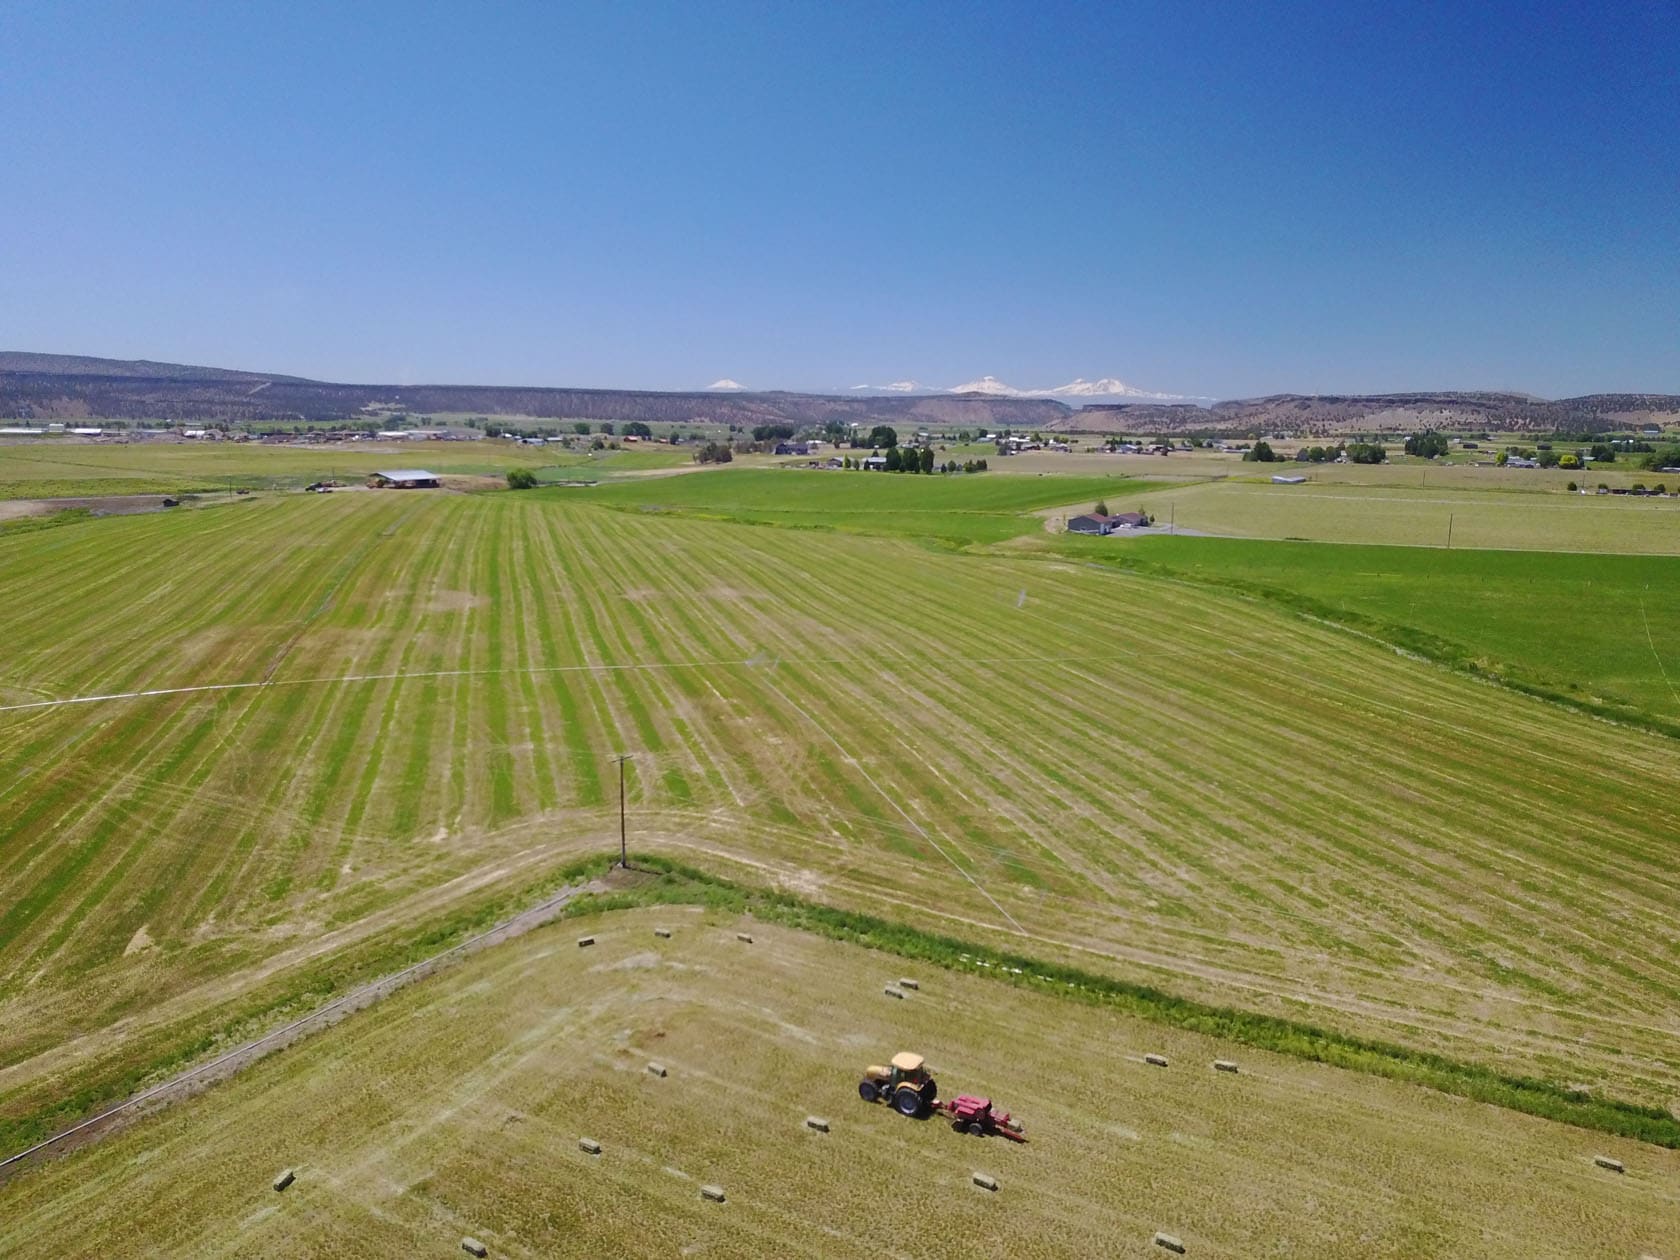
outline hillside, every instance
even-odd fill
[[[1288,433],[1321,436],[1353,432],[1407,433],[1429,428],[1504,431],[1597,431],[1672,420],[1680,414],[1680,395],[1603,394],[1548,401],[1515,393],[1427,392],[1369,395],[1284,395],[1222,401],[1208,408],[1191,405],[1129,404],[1087,406],[1050,426],[1055,429],[1091,432],[1151,433],[1226,432],[1236,434]]]
[[[829,421],[956,425],[984,428],[1044,426],[1069,414],[1069,407],[1052,399],[969,396],[837,397],[781,392],[674,392],[506,386],[345,384],[172,364],[0,352],[0,418],[42,420],[84,418],[251,422],[348,420],[373,412],[450,413],[645,422],[818,425]]]
[[[1404,433],[1430,427],[1511,431],[1598,431],[1680,418],[1680,395],[1602,394],[1552,401],[1515,393],[1431,392],[1368,395],[1277,395],[1212,404],[1144,402],[1073,407],[1054,398],[969,394],[831,396],[780,391],[679,392],[512,386],[352,384],[189,365],[0,351],[0,418],[42,421],[87,418],[249,422],[338,421],[394,412],[678,423],[820,425],[828,422],[960,426],[980,429],[1025,428],[1104,433],[1287,433],[1326,435],[1358,431]]]

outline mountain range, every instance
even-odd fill
[[[1403,433],[1425,428],[1592,432],[1674,422],[1680,415],[1680,395],[1600,394],[1552,401],[1515,393],[1448,391],[1362,395],[1285,394],[1214,402],[1146,394],[1114,379],[1072,382],[1048,391],[1019,390],[987,376],[952,389],[926,390],[912,380],[830,394],[748,390],[727,379],[704,391],[678,392],[508,386],[345,384],[284,375],[167,363],[0,351],[0,418],[41,422],[85,418],[236,423],[368,420],[400,412],[673,423],[824,425],[830,422],[957,426],[986,430],[1038,427],[1061,431],[1132,433],[1330,434],[1352,432]]]

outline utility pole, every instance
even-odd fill
[[[1453,513],[1449,512],[1449,519],[1446,542],[1446,549],[1450,550],[1451,546],[1453,519]]]
[[[618,764],[619,774],[620,797],[621,845],[621,854],[620,867],[628,870],[627,849],[627,836],[625,802],[625,762],[631,758],[632,754],[619,754],[614,757]]]

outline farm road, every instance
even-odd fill
[[[54,1148],[69,1149],[95,1140],[117,1127],[123,1120],[158,1109],[227,1078],[260,1059],[377,1002],[407,984],[428,976],[447,960],[464,957],[523,934],[554,919],[578,894],[607,890],[601,881],[568,886],[557,894],[502,921],[467,940],[391,974],[379,978],[290,1023],[235,1047],[210,1061],[188,1069],[22,1151],[0,1159],[0,1182],[32,1157]]]

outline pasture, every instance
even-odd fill
[[[959,554],[888,536],[727,523],[639,510],[639,487],[516,494],[278,496],[195,512],[90,521],[0,539],[0,819],[0,1130],[12,1141],[310,1000],[527,891],[563,860],[617,841],[615,752],[628,751],[632,835],[640,846],[842,905],[907,918],[1211,1000],[1666,1106],[1679,1092],[1678,764],[1671,743],[1420,665],[1367,640],[1230,593],[1145,574],[1104,572],[1031,548]],[[961,494],[1006,516],[1004,493],[1038,496],[1037,479],[856,477],[870,494]],[[847,477],[774,472],[680,477],[658,488],[737,487],[843,484]]]
[[[1158,536],[1118,550],[1100,540],[1069,539],[1070,554],[1280,593],[1286,601],[1304,595],[1314,612],[1355,616],[1356,624],[1406,647],[1433,653],[1436,639],[1449,659],[1473,662],[1524,682],[1585,700],[1601,700],[1611,711],[1632,710],[1680,721],[1680,557],[1639,556],[1361,546]]]
[[[926,476],[835,470],[731,468],[696,478],[608,486],[587,496],[590,503],[645,513],[675,513],[711,520],[935,539],[950,543],[995,542],[1035,532],[1039,524],[1025,514],[1067,501],[1070,496],[1111,499],[1115,512],[1155,486],[1120,476],[1002,476],[995,473]]]
[[[1535,493],[1503,489],[1436,488],[1433,478],[1429,489],[1375,483],[1345,484],[1322,481],[1299,485],[1273,485],[1268,482],[1228,480],[1157,489],[1142,501],[1150,512],[1181,531],[1214,536],[1446,548],[1449,538],[1453,548],[1680,555],[1680,499]],[[1480,487],[1494,474],[1515,480],[1524,473],[1476,469]],[[1293,466],[1280,466],[1291,476]]]
[[[1,1190],[0,1251],[22,1254],[43,1238],[61,1253],[120,1256],[454,1254],[469,1235],[498,1256],[715,1254],[1153,1256],[1156,1230],[1182,1238],[1191,1256],[1408,1257],[1465,1253],[1518,1257],[1662,1254],[1672,1245],[1680,1155],[1313,1064],[1244,1052],[1236,1076],[1209,1070],[1225,1044],[967,974],[905,966],[892,956],[717,912],[668,906],[583,915],[490,950],[194,1100],[35,1171]],[[1025,1122],[1028,1146],[955,1133],[941,1120],[911,1121],[857,1099],[861,1068],[907,1047],[925,1053],[945,1095],[984,1093]],[[906,973],[922,984],[902,1002],[883,998],[882,985]],[[1622,1159],[1622,1175],[1593,1166],[1596,1153]],[[297,1170],[283,1194],[269,1187],[280,1168]],[[704,1203],[698,1187],[721,1185],[725,1203]],[[970,1184],[975,1169],[998,1180],[995,1193]],[[825,1134],[804,1127],[813,1112],[830,1122]]]
[[[594,454],[487,439],[469,442],[413,441],[298,445],[222,442],[73,443],[41,440],[0,444],[0,499],[184,493],[213,494],[234,489],[287,489],[326,479],[355,485],[380,468],[420,466],[446,475],[499,477],[512,467],[529,467],[544,480],[598,480],[605,476],[691,464],[692,453],[681,448],[636,448]]]

